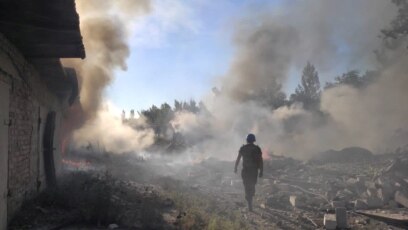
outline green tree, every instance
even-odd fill
[[[381,31],[384,37],[384,38],[388,38],[397,39],[402,37],[406,37],[408,34],[408,0],[392,0],[392,1],[398,8],[398,13],[396,17],[391,22],[390,27]]]
[[[156,135],[159,136],[164,135],[167,130],[169,123],[173,118],[174,117],[174,113],[170,105],[166,103],[164,103],[158,109],[158,107],[154,105],[147,110],[142,110],[140,114],[141,114],[146,117],[148,123],[153,129]]]
[[[177,111],[175,112],[180,111],[183,109],[182,104],[182,102],[180,102],[177,100],[175,100],[174,103],[174,111]]]
[[[347,85],[351,86],[355,88],[362,88],[366,86],[372,82],[378,75],[375,71],[367,71],[364,75],[360,75],[358,70],[353,70],[336,77],[335,78],[334,82],[327,82],[324,88],[327,89],[335,87],[342,85]]]
[[[304,68],[302,73],[301,82],[297,87],[294,94],[289,97],[292,102],[302,102],[305,109],[316,109],[319,104],[321,91],[320,88],[320,82],[319,78],[318,73],[313,65],[308,62]]]

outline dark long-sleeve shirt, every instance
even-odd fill
[[[254,144],[251,143],[244,145],[240,148],[238,156],[236,161],[235,168],[236,170],[240,161],[241,157],[243,158],[243,168],[246,169],[259,169],[261,174],[262,172],[263,174],[263,165],[262,152],[259,146],[258,146]]]

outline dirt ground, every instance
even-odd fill
[[[130,155],[116,155],[102,154],[95,156],[84,154],[76,154],[65,163],[66,173],[60,178],[58,187],[44,192],[34,200],[26,202],[20,211],[10,224],[9,229],[324,229],[323,218],[326,213],[334,213],[333,201],[344,202],[347,207],[348,224],[350,229],[407,229],[404,225],[383,221],[363,215],[354,207],[348,207],[350,202],[365,196],[353,190],[357,185],[349,186],[350,178],[366,178],[368,182],[378,180],[397,156],[379,156],[369,162],[356,162],[313,164],[282,157],[275,157],[265,161],[264,177],[259,179],[256,189],[254,212],[248,212],[244,198],[242,181],[239,175],[233,173],[233,162],[227,162],[214,159],[207,159],[193,164],[171,163],[152,159],[148,160]],[[399,204],[394,207],[384,203],[381,207],[372,210],[377,212],[406,214],[407,209]],[[296,196],[296,205],[289,203]]]

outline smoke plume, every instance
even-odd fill
[[[387,54],[387,61],[378,58],[373,50],[384,49],[380,33],[381,29],[386,28],[397,13],[396,8],[390,1],[376,0],[354,1],[350,0],[338,1],[315,0],[311,1],[295,1],[284,4],[274,10],[264,6],[251,8],[234,26],[233,43],[235,47],[235,54],[225,75],[219,78],[217,93],[206,96],[203,101],[208,111],[199,113],[178,112],[171,123],[176,132],[181,133],[192,146],[187,152],[191,156],[211,156],[231,160],[249,132],[257,134],[257,142],[266,152],[306,159],[317,153],[331,149],[339,149],[352,146],[364,147],[376,153],[392,151],[401,146],[407,145],[408,131],[408,108],[404,103],[408,99],[407,52],[404,45]],[[125,59],[130,54],[126,39],[133,16],[148,11],[150,4],[146,1],[128,2],[124,1],[113,2],[85,1],[77,6],[81,16],[81,26],[88,58],[80,64],[75,63],[81,77],[81,103],[87,114],[96,118],[75,135],[77,141],[83,145],[94,137],[102,141],[110,151],[122,152],[141,150],[153,142],[153,134],[149,128],[144,132],[131,131],[102,111],[98,114],[104,87],[111,82],[114,68],[126,69]],[[307,62],[315,64],[322,82],[353,69],[364,70],[375,70],[378,76],[375,81],[363,88],[341,85],[322,91],[320,106],[317,110],[305,109],[302,104],[283,105],[275,102],[283,98],[282,88],[287,85],[294,75],[298,76],[296,82],[300,82],[301,70]],[[103,132],[108,124],[117,126],[112,133]],[[120,8],[122,14],[116,14]]]
[[[132,147],[136,149],[145,146],[146,143],[150,143],[147,133],[134,133],[120,125],[108,112],[102,109],[104,89],[112,82],[114,75],[114,71],[118,69],[127,70],[126,60],[130,54],[130,50],[128,40],[133,25],[138,17],[150,11],[150,0],[120,0],[110,1],[88,0],[76,0],[78,14],[80,15],[80,27],[86,52],[86,59],[82,60],[75,60],[67,59],[63,60],[64,65],[74,67],[78,75],[80,86],[80,94],[79,101],[81,102],[76,104],[84,114],[84,120],[79,120],[75,117],[68,115],[65,122],[67,124],[77,123],[76,127],[81,125],[86,121],[85,125],[74,135],[74,141],[77,144],[84,144],[88,141],[93,143],[97,140],[109,150],[118,147],[118,151],[126,151]],[[119,148],[119,133],[123,131],[123,136],[131,138],[130,142]],[[118,125],[118,127],[106,127],[107,124]],[[102,127],[115,132],[107,132],[101,129]],[[67,127],[65,132],[70,132],[71,128]]]
[[[377,60],[374,50],[381,48],[382,41],[379,37],[381,29],[385,28],[396,15],[396,7],[389,1],[326,1],[316,0],[314,1],[296,1],[292,4],[287,4],[276,12],[260,13],[260,9],[237,22],[234,39],[236,54],[226,75],[219,80],[221,93],[208,96],[204,101],[212,116],[198,116],[194,119],[184,114],[176,118],[179,127],[188,126],[180,129],[193,141],[202,140],[190,151],[230,159],[235,156],[247,133],[252,132],[256,134],[261,147],[270,152],[305,159],[316,153],[330,149],[339,149],[351,146],[359,146],[367,148],[376,153],[382,153],[406,145],[408,130],[408,108],[403,102],[408,99],[407,62],[407,52],[402,45],[398,50],[405,50],[400,52],[394,52],[393,62],[384,63]],[[276,98],[281,92],[281,86],[286,84],[291,73],[298,72],[300,82],[300,70],[309,61],[317,67],[321,79],[324,80],[352,69],[365,70],[369,69],[378,71],[378,79],[362,90],[348,86],[339,86],[322,92],[320,111],[305,110],[301,104],[294,104],[273,109],[264,105],[264,100]],[[196,137],[200,132],[202,137]]]
[[[83,109],[89,117],[95,116],[102,103],[104,90],[112,81],[115,69],[127,70],[126,60],[130,54],[128,39],[131,26],[137,17],[144,13],[148,12],[150,8],[150,2],[146,0],[133,1],[129,0],[105,1],[90,0],[77,1],[77,10],[80,16],[80,27],[87,56],[85,60],[64,60],[64,65],[73,66],[77,71],[79,76],[80,86],[80,101]]]

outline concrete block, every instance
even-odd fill
[[[407,208],[408,208],[408,197],[400,191],[397,191],[395,194],[394,199],[397,203]]]
[[[339,228],[348,228],[348,226],[347,213],[345,208],[339,207],[341,208],[336,208],[335,210],[337,226]]]
[[[289,199],[290,202],[293,207],[297,207],[296,204],[297,196],[290,196]]]
[[[334,214],[325,214],[324,217],[323,224],[324,222],[325,229],[330,230],[335,230],[337,227],[336,215]]]
[[[289,197],[289,201],[292,206],[297,208],[302,207],[306,206],[305,205],[305,199],[302,197],[301,197],[294,195],[292,195]]]

